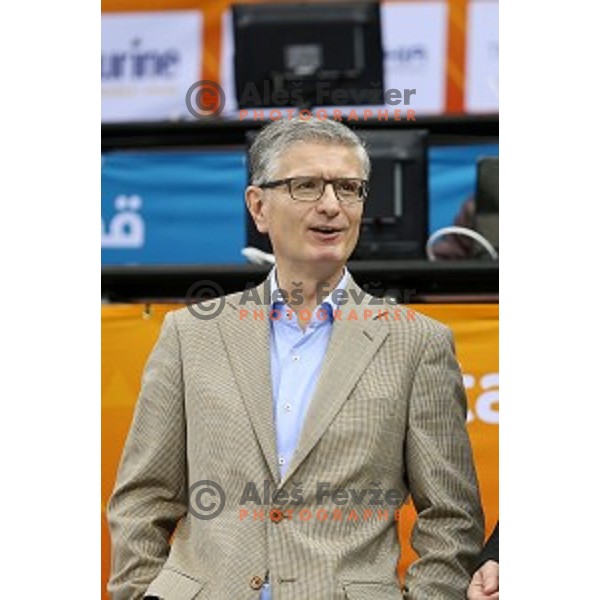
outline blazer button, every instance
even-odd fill
[[[254,590],[258,590],[262,588],[263,584],[263,579],[259,576],[255,576],[251,578],[250,583],[250,587]]]
[[[284,515],[282,511],[278,509],[272,509],[274,510],[270,510],[269,514],[270,520],[274,523],[279,523],[284,517]]]
[[[273,509],[269,511],[269,517],[272,522],[276,524],[280,522],[285,519],[291,520],[291,516],[288,511],[284,511],[279,509]]]

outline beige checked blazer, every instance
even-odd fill
[[[167,314],[159,338],[146,365],[141,390],[107,513],[112,537],[112,569],[109,587],[113,600],[135,600],[148,595],[167,600],[258,600],[265,577],[270,583],[273,600],[393,600],[464,600],[471,566],[483,543],[482,511],[470,445],[465,428],[466,404],[461,374],[454,356],[451,332],[444,325],[407,309],[378,305],[350,279],[347,288],[350,300],[337,313],[323,366],[294,457],[282,480],[277,463],[270,373],[269,324],[266,305],[254,299],[241,305],[242,292],[224,297],[221,313],[210,320],[196,318],[187,307]],[[402,589],[396,577],[400,548],[392,509],[388,519],[372,493],[360,500],[350,494],[350,501],[340,506],[340,497],[318,496],[319,482],[333,490],[398,490],[398,508],[411,494],[419,516],[411,540],[420,558],[411,565]],[[241,504],[250,481],[260,493],[265,486],[281,492]],[[192,492],[204,481],[216,482],[223,491],[223,501],[216,490],[196,498]],[[221,511],[212,518],[205,518],[205,507]],[[269,282],[255,288],[261,300]],[[367,518],[369,508],[377,518]]]

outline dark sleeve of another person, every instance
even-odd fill
[[[480,568],[483,564],[489,560],[492,560],[499,563],[499,523],[497,523],[496,527],[485,545],[479,558],[476,570]]]

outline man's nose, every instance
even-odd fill
[[[338,200],[332,183],[329,182],[325,184],[324,192],[320,199],[317,203],[317,210],[324,212],[327,214],[337,214],[340,210],[340,204]]]

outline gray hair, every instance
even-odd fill
[[[356,149],[357,155],[362,166],[365,180],[369,178],[371,166],[369,157],[362,141],[350,128],[340,122],[328,119],[306,118],[296,116],[290,119],[281,119],[271,122],[260,131],[249,150],[250,181],[255,185],[260,185],[272,179],[276,170],[278,158],[294,144],[302,142],[314,142],[340,145]]]

